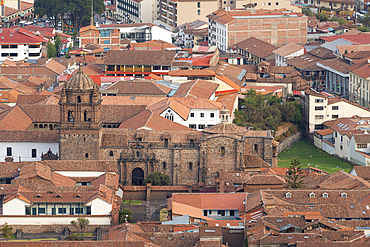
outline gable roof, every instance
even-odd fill
[[[189,82],[182,83],[173,96],[174,97],[185,97],[189,95],[194,96],[201,98],[209,99],[219,86],[219,84],[207,81],[200,79],[196,79],[198,80],[187,81]]]
[[[135,51],[127,50],[123,51],[119,50],[111,50],[107,52],[105,60],[105,64],[113,64],[138,65],[158,65],[171,66],[175,56],[176,51],[158,50],[133,50]]]
[[[340,170],[340,171],[336,172],[333,174],[328,178],[321,183],[319,184],[319,188],[322,189],[343,189],[350,190],[357,189],[357,190],[361,189],[365,190],[370,188],[370,183],[364,180],[360,177],[355,176],[347,173]]]
[[[32,124],[32,120],[19,106],[15,106],[15,107],[7,109],[0,111],[0,130],[25,130]]]
[[[123,81],[120,80],[110,85],[104,90],[116,90],[117,94],[124,95],[158,95],[165,96],[169,94],[170,93],[172,89],[167,87],[148,80],[143,80]]]
[[[263,59],[267,58],[268,56],[273,55],[273,51],[277,49],[278,48],[266,42],[261,40],[254,37],[250,38],[246,39],[235,44],[233,46],[246,51],[254,55]]]
[[[283,57],[285,57],[301,50],[304,49],[302,46],[298,45],[295,43],[290,43],[288,44],[283,46],[277,49],[273,50],[273,53],[279,55]]]

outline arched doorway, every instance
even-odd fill
[[[132,185],[142,185],[142,181],[144,180],[144,171],[140,168],[135,168],[134,170],[133,168],[132,175]]]

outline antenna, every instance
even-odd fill
[[[94,21],[93,6],[93,0],[91,0],[91,25],[94,25]]]

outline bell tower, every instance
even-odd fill
[[[98,87],[90,77],[79,70],[78,73],[72,76],[66,83],[61,95],[61,99],[59,103],[60,107],[59,140],[59,151],[61,160],[99,160],[99,151],[101,131],[101,101]]]

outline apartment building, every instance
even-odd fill
[[[37,61],[41,56],[41,49],[43,38],[35,35],[20,27],[10,29],[4,28],[0,29],[0,55],[0,63],[3,63],[7,58],[16,61],[24,61],[33,63],[37,63]]]
[[[294,43],[290,43],[273,51],[273,52],[275,55],[275,65],[278,66],[288,66],[288,64],[286,62],[286,61],[295,57],[300,56],[304,54],[304,48]]]
[[[276,46],[282,46],[290,43],[303,44],[307,43],[307,17],[300,13],[290,13],[279,11],[272,11],[260,9],[256,10],[235,9],[231,10],[219,9],[206,16],[209,21],[209,45],[217,45],[220,50],[227,50],[232,46],[237,43],[248,38],[253,37],[257,38]]]
[[[117,20],[120,20],[126,23],[147,23],[145,22],[151,23],[157,19],[157,6],[160,2],[157,0],[116,0],[116,12]]]
[[[370,89],[369,91],[370,73],[370,58],[362,62],[357,63],[349,67],[348,66],[349,74],[349,99],[352,100],[356,101],[360,104],[366,107],[369,107],[369,95]]]

